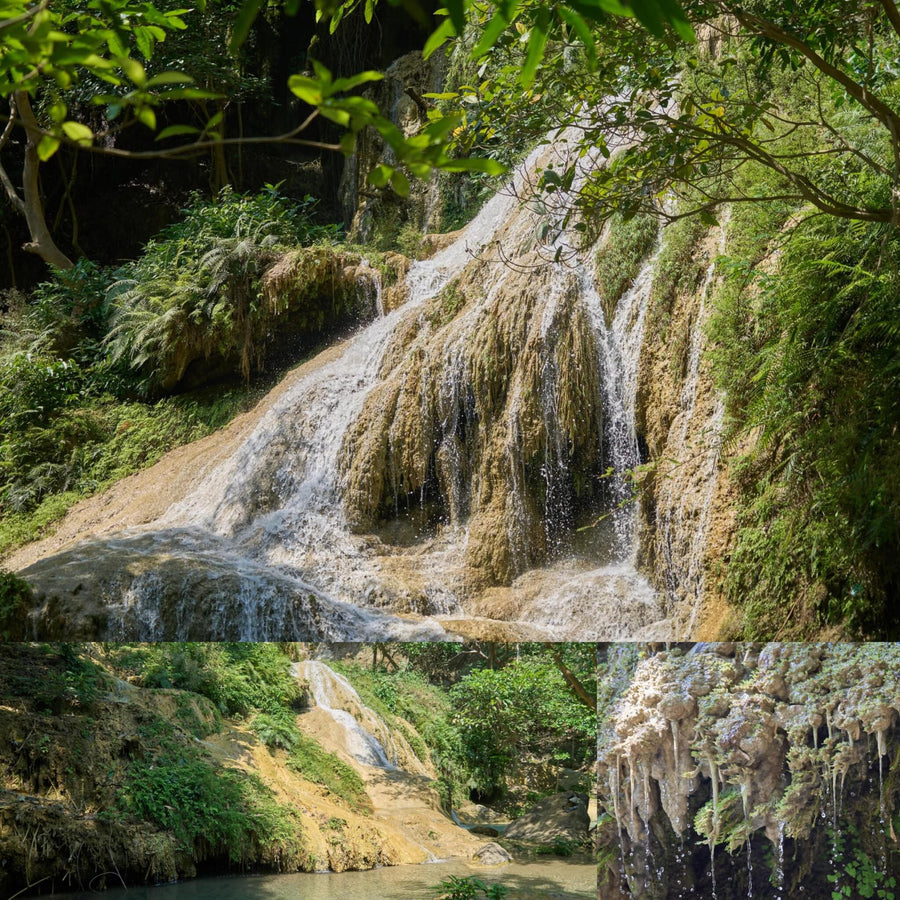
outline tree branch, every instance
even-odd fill
[[[33,112],[28,94],[23,91],[17,91],[14,95],[14,102],[27,136],[23,174],[23,187],[24,213],[32,240],[22,248],[38,255],[47,263],[58,268],[67,269],[73,268],[73,262],[58,248],[52,237],[46,222],[40,191],[39,178],[39,160],[37,152],[37,145],[42,135]]]
[[[550,653],[556,665],[567,684],[580,701],[586,705],[595,712],[597,711],[597,702],[596,695],[589,692],[567,666],[563,660],[561,655],[554,644],[546,641],[544,645]]]
[[[38,5],[32,7],[22,14],[16,17],[0,21],[0,31],[10,28],[23,23],[27,21],[48,7],[50,0],[44,0]]]
[[[900,11],[893,0],[878,0],[884,9],[889,20],[895,32],[900,36]]]
[[[744,11],[732,12],[739,22],[750,31],[755,31],[761,36],[795,49],[825,75],[841,85],[851,97],[858,102],[887,127],[895,143],[900,133],[900,116],[878,97],[842,70],[827,61],[811,47],[795,35],[772,22]]]
[[[0,183],[3,187],[11,204],[21,215],[25,215],[25,206],[23,201],[16,190],[0,158]],[[5,146],[9,139],[16,119],[16,111],[14,101],[10,98],[10,112],[9,117],[3,132],[0,136],[0,151]]]

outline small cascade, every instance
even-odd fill
[[[306,682],[316,707],[328,713],[343,732],[345,749],[350,756],[363,765],[389,770],[401,768],[420,774],[426,773],[425,766],[415,755],[405,740],[394,732],[380,715],[364,704],[356,691],[347,679],[321,661],[304,661],[293,664],[292,671],[294,676]]]
[[[637,390],[638,366],[644,333],[644,324],[654,276],[657,253],[643,265],[634,282],[616,306],[612,321],[608,326],[603,301],[595,288],[592,269],[585,267],[582,271],[582,287],[586,305],[597,339],[600,355],[604,401],[604,422],[603,445],[605,452],[604,463],[615,472],[609,480],[616,557],[630,560],[635,550],[636,509],[632,501],[632,492],[624,474],[641,463],[635,427],[635,401]]]

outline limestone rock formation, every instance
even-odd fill
[[[586,794],[575,792],[564,792],[545,798],[538,802],[506,829],[503,836],[507,839],[544,844],[552,844],[559,837],[579,844],[587,841],[590,821],[587,808],[588,798]]]
[[[491,272],[488,263],[472,265],[423,308],[414,310],[396,332],[382,362],[381,381],[371,393],[343,444],[344,496],[348,516],[358,529],[367,530],[400,507],[431,502],[434,517],[452,526],[468,522],[467,571],[472,586],[508,582],[528,566],[544,561],[571,526],[571,510],[597,493],[601,424],[597,346],[573,279],[562,285],[534,257],[527,272],[506,272],[495,290],[490,289]]]
[[[609,718],[601,725],[599,779],[601,803],[608,818],[600,831],[614,871],[618,871],[634,897],[671,898],[689,890],[705,897],[717,881],[719,898],[747,896],[750,889],[777,883],[788,897],[801,882],[810,896],[826,896],[831,884],[846,881],[845,864],[857,855],[871,861],[885,881],[892,875],[887,860],[895,839],[892,818],[900,800],[898,721],[900,717],[900,654],[893,645],[737,644],[727,648],[701,644],[690,654],[661,652],[641,662]]]

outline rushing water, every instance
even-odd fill
[[[500,882],[509,889],[508,900],[582,900],[587,897],[596,898],[596,865],[589,859],[574,859],[567,860],[515,861],[508,865],[490,869],[472,866],[459,859],[423,865],[386,867],[361,872],[206,878],[155,887],[134,886],[127,890],[113,889],[103,893],[105,900],[260,900],[361,900],[374,897],[380,900],[432,900],[441,893],[440,882],[450,876],[462,877],[474,876],[490,884]],[[80,900],[97,897],[96,891],[54,895],[64,900]]]
[[[458,446],[448,438],[439,450],[448,472],[450,523],[410,564],[423,587],[408,591],[391,569],[391,548],[351,531],[342,506],[340,460],[343,440],[381,379],[382,360],[398,325],[480,257],[482,295],[461,314],[457,340],[447,345],[440,384],[443,435],[453,435],[464,404],[461,375],[468,343],[483,321],[479,317],[516,269],[501,262],[542,241],[534,235],[549,232],[543,246],[552,255],[541,267],[550,289],[537,307],[541,345],[552,331],[566,325],[557,313],[563,298],[575,295],[587,314],[597,345],[605,433],[597,436],[607,463],[616,473],[610,482],[611,512],[589,553],[573,552],[558,536],[572,533],[566,441],[554,403],[556,374],[551,361],[544,362],[542,395],[546,453],[543,522],[553,564],[530,572],[525,561],[514,560],[521,576],[510,588],[500,589],[508,610],[499,614],[486,603],[478,613],[512,622],[522,637],[599,640],[651,637],[663,614],[656,594],[634,567],[636,518],[623,472],[639,463],[634,412],[638,365],[654,263],[648,261],[607,324],[594,283],[590,252],[577,253],[574,239],[538,205],[521,202],[533,193],[536,167],[566,156],[564,143],[538,148],[517,172],[509,189],[496,195],[452,244],[429,260],[415,263],[408,274],[408,303],[359,330],[339,356],[290,383],[235,452],[150,526],[81,544],[24,572],[37,586],[52,589],[58,579],[79,581],[105,610],[103,636],[117,639],[370,640],[444,640],[472,615],[464,587],[468,497]],[[505,524],[514,555],[528,516],[513,464]],[[516,383],[510,385],[510,454],[517,439]]]

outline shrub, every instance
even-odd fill
[[[34,601],[34,595],[28,583],[11,573],[0,569],[0,640],[7,641],[19,641],[24,640],[27,634],[27,615],[31,608]]]
[[[146,391],[171,391],[182,378],[190,362],[199,357],[227,359],[237,353],[245,379],[260,359],[262,336],[252,326],[269,312],[260,289],[260,277],[276,257],[273,251],[338,236],[336,226],[318,226],[311,223],[315,201],[308,197],[300,204],[281,198],[274,186],[257,195],[241,195],[226,187],[214,203],[195,194],[182,220],[168,227],[145,246],[142,257],[118,271],[118,279],[107,292],[112,311],[111,328],[106,340],[113,361],[123,360],[142,377]]]
[[[252,727],[262,742],[269,748],[281,748],[289,751],[293,749],[300,739],[300,734],[292,717],[286,711],[275,714],[261,713],[254,717]]]

